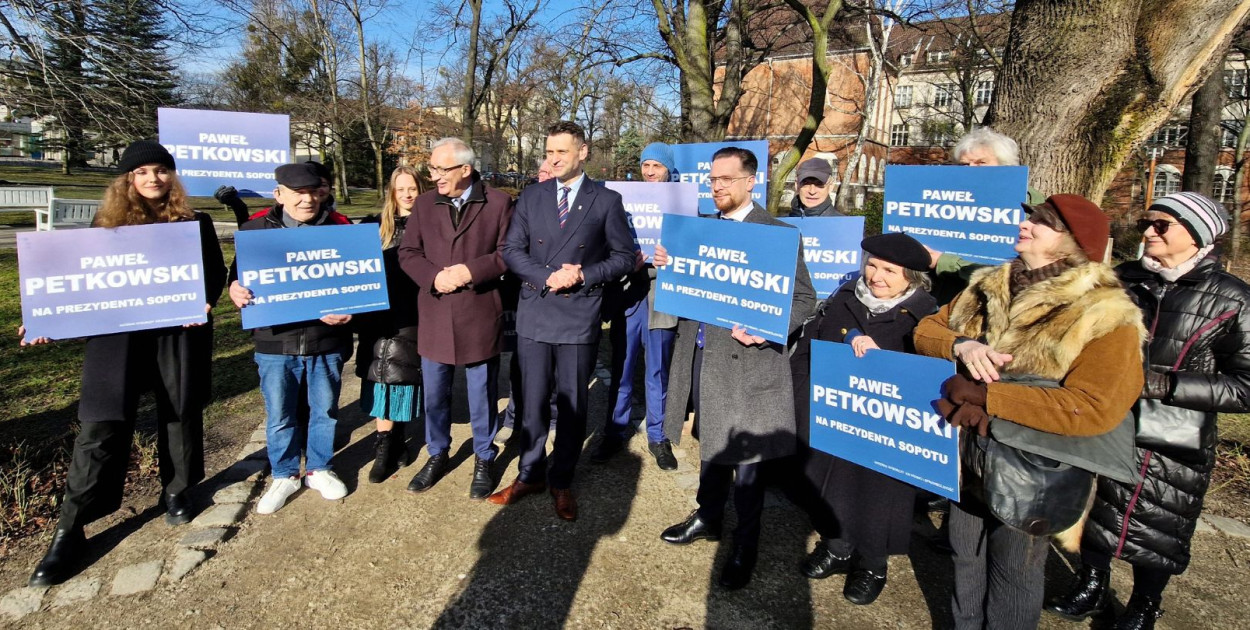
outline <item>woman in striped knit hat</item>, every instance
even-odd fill
[[[1227,215],[1219,204],[1197,193],[1182,192],[1157,199],[1138,223],[1144,239],[1144,257],[1117,267],[1118,274],[1141,307],[1150,336],[1145,354],[1145,385],[1134,411],[1138,420],[1137,451],[1139,478],[1131,485],[1099,477],[1095,503],[1082,539],[1082,566],[1074,590],[1047,603],[1047,610],[1071,620],[1079,620],[1110,608],[1108,587],[1112,557],[1122,558],[1133,566],[1133,589],[1125,613],[1117,620],[1116,629],[1151,629],[1161,614],[1161,595],[1171,576],[1184,572],[1190,559],[1190,541],[1197,523],[1215,460],[1217,412],[1245,413],[1250,405],[1250,287],[1219,267],[1215,243],[1228,229]]]

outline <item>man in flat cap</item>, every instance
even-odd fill
[[[259,514],[269,514],[279,510],[300,487],[300,466],[301,444],[297,438],[299,397],[302,391],[307,391],[308,421],[304,483],[328,500],[338,500],[346,495],[347,489],[330,468],[342,369],[352,350],[352,330],[346,326],[352,315],[330,314],[314,320],[254,329],[252,333],[266,411],[267,450],[272,472],[272,482],[255,507]],[[305,163],[283,165],[276,169],[275,204],[267,213],[243,223],[239,230],[285,229],[350,224],[350,220],[320,203],[319,192],[323,180],[313,165]],[[229,293],[236,306],[243,309],[252,302],[253,293],[238,283],[237,260],[231,267]]]
[[[833,171],[829,162],[822,158],[813,158],[800,163],[796,170],[795,192],[789,217],[835,217],[844,215],[833,207],[831,194]]]

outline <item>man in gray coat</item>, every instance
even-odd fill
[[[758,474],[759,462],[791,455],[795,450],[796,432],[787,346],[763,339],[738,326],[731,329],[684,319],[679,321],[669,384],[669,401],[665,414],[665,433],[671,441],[678,442],[686,414],[686,400],[692,400],[699,432],[701,467],[697,499],[699,506],[686,520],[663,531],[662,539],[673,544],[688,544],[700,539],[718,540],[731,485],[738,518],[732,554],[719,579],[720,586],[733,590],[748,584],[756,561],[764,489]],[[714,153],[710,174],[712,193],[721,219],[788,227],[750,199],[758,163],[752,152],[728,146]],[[791,340],[814,310],[817,300],[799,247],[789,325]],[[654,258],[657,268],[668,263],[667,251],[660,245]]]

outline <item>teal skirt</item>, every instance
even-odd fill
[[[408,422],[419,418],[421,409],[421,394],[419,386],[409,385],[389,385],[361,379],[360,408],[373,418],[398,422]]]

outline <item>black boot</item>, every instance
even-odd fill
[[[163,498],[164,504],[166,509],[165,522],[171,526],[176,526],[188,523],[194,518],[194,510],[188,491],[184,491],[180,493],[166,493]]]
[[[54,533],[50,546],[30,577],[28,585],[32,587],[44,587],[59,584],[71,577],[86,547],[85,537],[81,529],[58,529]]]
[[[755,547],[740,546],[735,544],[731,552],[730,557],[723,569],[718,582],[721,587],[727,590],[737,590],[743,588],[750,582],[757,559],[757,551]]]
[[[868,605],[874,602],[879,596],[887,582],[887,573],[883,570],[873,570],[862,568],[856,568],[849,573],[844,586],[843,593],[846,600],[857,605]]]
[[[1142,595],[1135,592],[1131,596],[1124,615],[1116,619],[1115,630],[1153,630],[1155,626],[1155,621],[1164,613],[1160,608],[1162,598]]]
[[[1078,622],[1105,610],[1108,602],[1108,587],[1110,579],[1110,570],[1100,569],[1087,564],[1082,566],[1077,576],[1077,581],[1071,591],[1065,595],[1052,598],[1044,605],[1046,610],[1067,620]]]
[[[822,538],[801,565],[801,573],[808,578],[817,579],[824,579],[836,573],[845,573],[850,569],[852,550],[846,542],[838,539]]]
[[[406,422],[394,422],[390,433],[391,443],[392,441],[391,452],[393,459],[393,464],[397,469],[409,465],[412,461],[408,454],[406,443]]]
[[[395,458],[394,454],[395,446],[392,436],[394,431],[377,431],[375,439],[375,458],[372,466],[368,474],[368,481],[375,484],[383,482],[395,471],[394,462]]]

